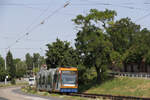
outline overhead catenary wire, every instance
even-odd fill
[[[123,8],[132,9],[136,10],[149,11],[149,9],[138,8],[136,7],[125,5],[116,4],[108,3],[104,3],[98,2],[94,3],[92,2],[86,3],[88,2],[84,3],[80,3],[80,4],[75,3],[72,5],[77,6],[90,6],[88,5],[95,6],[101,5],[108,6],[115,6]]]
[[[21,36],[22,37],[17,38],[15,42],[8,46],[8,50],[10,48],[17,43],[23,38],[26,36],[28,36],[30,33],[31,32],[41,25],[43,25],[45,22],[46,21],[56,13],[60,11],[62,9],[68,6],[70,3],[68,0],[65,4],[62,4],[64,5],[54,11],[49,15],[44,18],[40,23],[35,26],[31,28],[29,27],[31,27],[30,25],[27,29],[27,32]],[[40,14],[39,18],[41,16]]]
[[[56,13],[60,10],[62,9],[60,8],[64,8],[69,5],[68,1],[66,4],[61,7],[57,9],[49,15],[45,17],[45,19],[40,22],[40,23],[35,26],[31,27],[32,28],[29,27],[27,32],[22,36],[17,39],[14,43],[15,44],[13,44],[7,47],[9,47],[9,48],[16,44],[17,43],[23,38],[26,36],[30,35],[30,31],[31,32],[40,26],[44,24],[45,24],[46,21]],[[135,9],[146,10],[144,9],[138,8],[127,6],[118,5],[121,7],[127,8],[130,9]],[[114,4],[104,3],[99,3],[99,5],[102,4],[100,5],[105,5],[116,6]],[[31,24],[31,26],[32,26],[32,25]]]
[[[150,13],[147,14],[135,20],[135,22],[140,21],[149,16],[150,16]]]

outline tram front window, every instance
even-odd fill
[[[74,71],[62,71],[62,84],[65,86],[75,86],[77,78],[77,73]]]

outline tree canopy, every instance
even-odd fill
[[[108,26],[110,22],[113,22],[113,20],[116,14],[116,12],[111,10],[99,11],[95,9],[91,9],[89,14],[85,15],[87,16],[79,15],[74,19],[73,18],[74,23],[80,26],[81,26],[77,34],[76,42],[75,45],[80,55],[82,56],[83,60],[85,66],[94,67],[97,73],[97,81],[100,82],[104,77],[104,73],[105,73],[107,68],[106,66],[110,64],[111,64],[111,57],[112,55],[114,59],[112,60],[116,59],[114,55],[118,54],[117,53],[113,53],[113,46],[111,42],[109,40],[105,33]],[[101,24],[102,22],[102,26],[98,26],[99,22]],[[112,53],[114,54],[111,54]]]
[[[7,61],[7,66],[8,72],[11,78],[14,79],[16,76],[16,68],[14,64],[12,53],[9,51],[8,51],[6,59]]]
[[[47,44],[48,50],[46,50],[46,57],[47,55],[46,61],[48,68],[53,68],[67,66],[76,66],[77,64],[77,56],[75,51],[71,46],[70,48],[70,43],[66,41],[62,41],[58,39],[56,39],[56,42],[51,43],[53,44]]]

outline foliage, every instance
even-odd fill
[[[0,69],[4,69],[5,67],[5,61],[1,56],[0,54]]]
[[[0,69],[0,81],[4,81],[6,76],[7,74],[8,76],[8,72],[6,70],[2,69]]]
[[[32,57],[28,52],[25,57],[26,59],[27,68],[28,70],[32,70],[33,68],[33,61]]]
[[[33,59],[34,67],[39,67],[40,54],[38,53],[33,53]]]
[[[89,69],[91,68],[87,68],[83,65],[78,65],[78,74],[79,78],[78,76],[78,81],[79,87],[82,83],[82,85],[87,83],[92,80],[89,80],[93,78],[89,77],[94,75],[91,75],[92,71],[92,70]]]
[[[16,83],[16,81],[14,77],[12,80],[11,78],[11,84],[15,85]]]
[[[48,68],[53,68],[65,66],[76,66],[77,64],[78,59],[77,58],[76,52],[71,46],[70,48],[70,43],[66,41],[62,41],[58,39],[57,38],[56,42],[54,42],[51,44],[47,44],[48,50],[46,50],[46,57],[47,55],[46,61]]]
[[[107,66],[111,64],[110,54],[113,52],[113,48],[112,44],[107,37],[105,33],[105,31],[103,31],[103,28],[106,29],[108,25],[109,22],[112,22],[116,14],[116,12],[115,11],[107,10],[107,9],[104,11],[99,11],[95,9],[91,9],[89,14],[85,16],[81,15],[79,15],[75,18],[77,19],[73,19],[74,23],[81,27],[77,34],[76,42],[75,45],[80,55],[83,60],[83,64],[88,67],[95,67],[95,69],[97,73],[97,82],[101,82],[101,80],[103,80],[106,73]],[[100,23],[103,23],[102,27],[98,27],[98,25],[96,25]]]
[[[39,59],[39,66],[43,66],[42,65],[46,64],[45,58],[42,56],[40,56]]]
[[[38,67],[34,67],[33,69],[33,73],[35,73],[39,72],[40,69]]]
[[[7,66],[8,72],[10,76],[12,79],[16,77],[16,68],[14,64],[12,53],[9,51],[8,51],[6,59],[7,61]]]
[[[5,61],[0,55],[0,81],[4,81],[6,74],[7,76],[7,71],[5,69]]]
[[[27,71],[27,66],[25,62],[23,61],[19,61],[16,65],[16,77],[19,78],[23,77],[26,73]]]
[[[21,59],[17,58],[15,59],[13,59],[14,65],[19,64],[17,63],[21,62]]]
[[[131,78],[123,77],[119,77],[117,78],[111,79],[106,81],[99,85],[100,84],[96,84],[94,83],[93,82],[92,87],[89,88],[86,92],[86,93],[101,94],[116,95],[127,96],[131,96],[146,97],[150,97],[150,89],[149,89],[150,87],[149,82],[150,84],[150,80],[139,78]],[[86,88],[86,86],[83,87]]]
[[[124,18],[120,19],[119,21],[117,21],[112,25],[108,28],[107,27],[107,32],[109,36],[109,38],[113,45],[114,50],[120,53],[121,54],[122,54],[133,45],[136,41],[136,34],[137,36],[140,32],[140,26],[135,24],[136,23],[134,23],[128,18]]]

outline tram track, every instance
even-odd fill
[[[77,96],[89,98],[103,98],[104,100],[106,99],[109,100],[107,99],[114,100],[150,100],[150,98],[141,97],[127,96],[120,96],[112,95],[98,94],[82,93],[71,93],[66,95],[73,96]]]
[[[101,98],[105,100],[105,99],[108,100],[150,100],[150,98],[146,97],[140,97],[132,96],[128,96],[114,95],[102,94],[98,94],[84,93],[78,93],[80,92],[76,93],[68,93],[54,92],[48,92],[51,94],[57,94],[71,96],[77,96],[81,97],[90,98],[96,99],[97,98]]]

